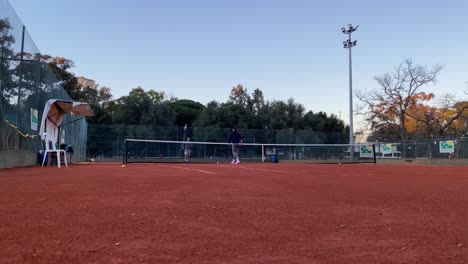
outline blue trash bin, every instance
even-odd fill
[[[274,155],[271,157],[272,163],[278,163],[278,157],[275,155]]]

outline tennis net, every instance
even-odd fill
[[[239,150],[239,155],[242,162],[269,162],[273,161],[307,163],[376,163],[375,146],[370,144],[276,144],[254,143],[243,143]],[[123,163],[174,162],[187,162],[186,158],[193,163],[223,163],[230,162],[232,158],[232,144],[216,142],[169,141],[165,140],[125,139],[123,146]]]

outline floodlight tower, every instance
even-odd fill
[[[348,34],[348,40],[342,42],[344,47],[345,48],[349,49],[349,110],[350,114],[349,129],[349,144],[354,144],[353,125],[353,104],[352,81],[352,47],[356,46],[357,45],[357,41],[352,41],[351,38],[351,33],[355,31],[356,31],[359,26],[359,25],[355,27],[354,28],[352,24],[348,24],[348,30],[344,27],[340,28],[343,34]],[[350,151],[351,158],[353,159],[354,153],[354,151]]]

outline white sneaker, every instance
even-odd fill
[[[234,164],[240,164],[240,161],[237,159]]]
[[[233,159],[231,162],[231,164],[235,164],[236,160]]]

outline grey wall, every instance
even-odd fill
[[[0,169],[17,167],[21,167],[32,166],[37,164],[37,152],[25,151],[4,150],[0,150]]]

